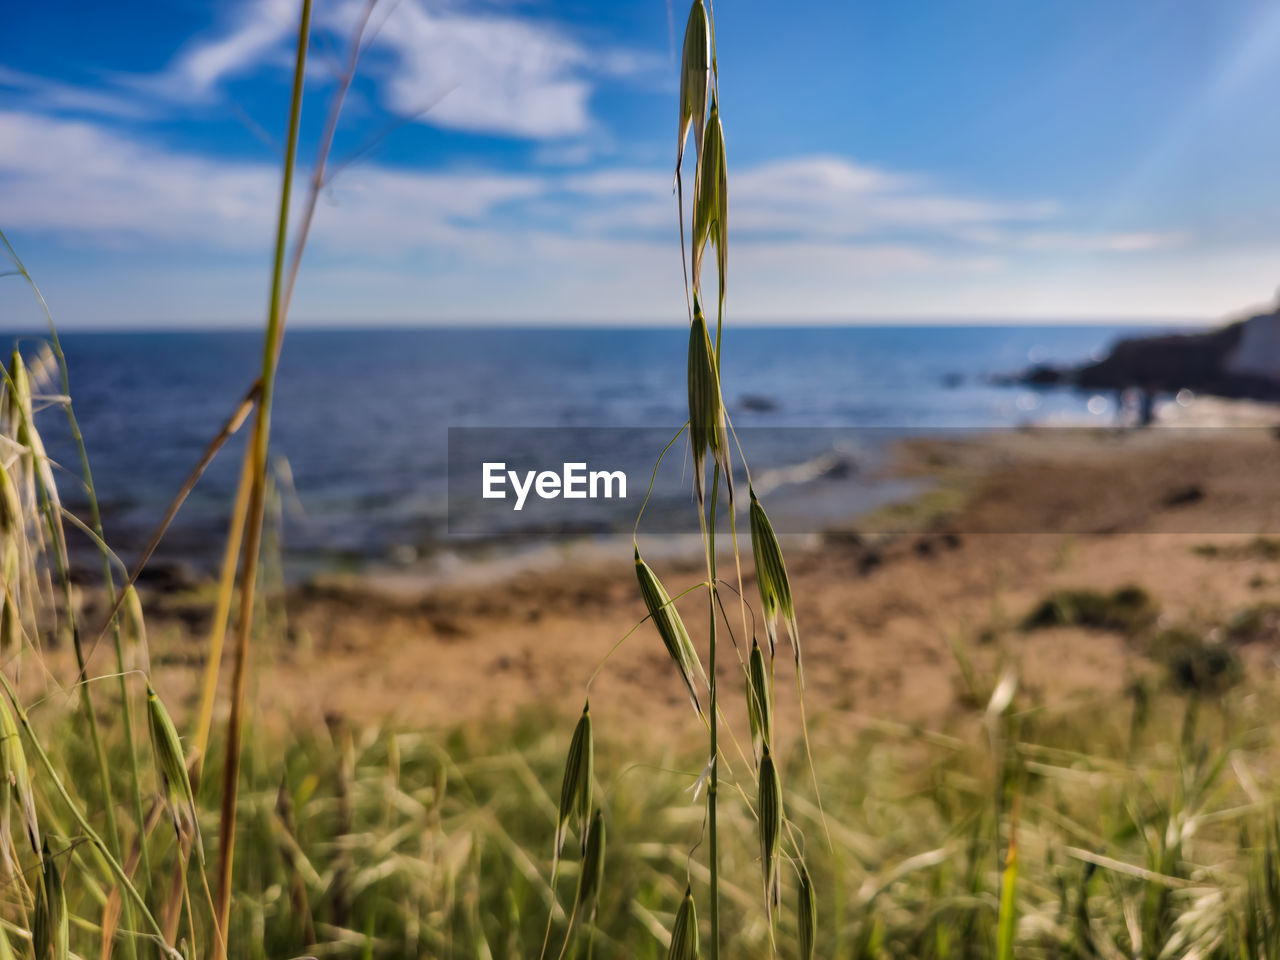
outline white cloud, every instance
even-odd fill
[[[42,112],[61,114],[84,114],[124,120],[145,120],[155,116],[154,107],[135,95],[88,88],[49,79],[0,66],[0,89],[21,98],[27,108]]]
[[[226,162],[151,146],[91,123],[0,111],[0,199],[10,224],[31,228],[73,230],[117,243],[131,238],[176,239],[231,248],[256,247],[270,230],[278,173],[275,163]],[[489,241],[502,234],[528,233],[528,221],[559,224],[543,232],[618,239],[671,225],[675,213],[670,177],[666,170],[619,168],[572,174],[402,170],[370,164],[346,172],[329,192],[317,224],[317,241],[338,250],[393,252],[433,245]],[[905,226],[923,238],[946,236],[958,225],[1001,224],[1043,214],[1043,205],[1009,205],[918,189],[918,180],[833,157],[787,159],[737,171],[731,185],[731,221],[738,247],[783,233],[793,242],[830,242],[848,238],[885,240]],[[1112,242],[1136,247],[1147,235],[1134,235]]]
[[[249,0],[238,7],[236,20],[225,28],[214,38],[195,42],[183,50],[160,78],[161,86],[176,94],[206,97],[224,80],[257,65],[286,38],[297,33],[299,13],[296,0]]]
[[[394,66],[380,72],[385,105],[399,115],[414,115],[434,103],[424,121],[450,128],[542,139],[577,135],[588,129],[591,86],[582,72],[592,64],[586,49],[553,27],[507,16],[431,12],[418,0],[400,0],[377,35],[373,47],[389,53]]]
[[[900,229],[951,230],[985,224],[1042,220],[1055,214],[1055,205],[1043,202],[1011,204],[939,192],[923,179],[864,166],[838,156],[815,156],[774,161],[737,174],[731,181],[731,195],[735,206],[730,219],[735,229],[805,234],[817,229],[829,236],[852,236],[889,228]]]
[[[152,73],[105,73],[95,86],[79,86],[0,67],[0,86],[20,94],[19,104],[26,110],[79,113],[121,120],[148,120],[164,115],[176,103],[191,103],[211,100],[227,80],[251,71],[274,59],[286,66],[292,62],[287,49],[289,39],[296,37],[299,14],[296,0],[245,0],[223,8],[233,11],[210,35],[197,36],[186,44],[163,70]]]
[[[1185,231],[1114,233],[1079,233],[1055,231],[1030,233],[1021,239],[1021,243],[1029,250],[1056,252],[1101,253],[1142,253],[1184,246],[1192,240],[1191,235]]]
[[[14,113],[0,113],[0,209],[10,227],[62,232],[78,240],[119,243],[137,238],[222,245],[269,226],[273,179],[265,167],[213,161],[199,157],[168,153],[118,136],[95,124]]]
[[[608,168],[587,172],[506,173],[479,169],[409,170],[368,163],[344,172],[322,201],[297,302],[299,315],[333,319],[366,317],[677,320],[685,312],[670,176],[666,169]],[[1054,229],[1053,205],[952,195],[919,178],[827,156],[791,158],[732,171],[730,281],[735,315],[759,317],[847,317],[851,315],[992,313],[1016,303],[1042,317],[1053,305],[1092,304],[1090,282],[1136,304],[1140,285],[1121,274],[1133,251],[1150,251],[1140,262],[1148,272],[1178,253],[1185,285],[1200,275],[1199,302],[1214,296],[1211,279],[1193,272],[1182,234],[1140,231],[1093,234]],[[82,262],[114,266],[94,282],[115,292],[118,306],[94,314],[138,318],[138,290],[186,289],[211,291],[194,306],[147,299],[146,310],[173,310],[194,320],[257,316],[261,285],[243,279],[272,236],[279,173],[275,162],[228,161],[178,152],[83,121],[0,110],[0,212],[6,228],[55,238]],[[1155,314],[1170,291],[1147,272]],[[161,271],[152,260],[159,253],[180,267]],[[82,288],[91,278],[81,271],[67,281]]]
[[[472,12],[449,6],[429,8],[423,0],[382,0],[371,21],[362,73],[374,79],[377,99],[391,114],[444,128],[554,142],[574,137],[579,145],[608,135],[592,122],[589,99],[600,77],[625,78],[651,74],[661,59],[647,52],[589,46],[575,39],[556,24],[488,10]],[[0,69],[0,87],[17,91],[23,108],[94,113],[105,117],[141,119],[162,113],[167,105],[213,100],[227,82],[273,63],[287,70],[298,23],[297,0],[240,0],[218,26],[192,40],[159,72],[144,74],[116,73],[92,89]],[[312,62],[334,46],[343,48],[365,5],[363,0],[348,0],[319,8],[313,25]]]
[[[90,242],[115,246],[157,241],[226,250],[258,250],[271,234],[278,193],[278,167],[271,163],[228,162],[173,152],[126,138],[91,123],[0,112],[0,207],[8,227],[57,232],[83,245]],[[316,226],[316,240],[336,250],[389,252],[412,246],[461,242],[466,232],[454,223],[482,217],[503,201],[537,195],[544,187],[533,177],[479,173],[408,173],[369,165],[350,172],[328,192]]]
[[[1056,215],[1057,207],[1051,202],[1005,203],[939,191],[923,178],[879,169],[836,156],[820,155],[784,159],[730,171],[730,225],[736,238],[770,237],[848,239],[893,233],[964,239],[973,231],[1003,232],[1008,225],[1042,222]],[[582,222],[598,231],[640,227],[663,227],[673,220],[675,207],[671,173],[663,170],[614,169],[580,174],[565,179],[568,188],[594,198],[616,198],[618,203],[598,205]],[[692,191],[686,190],[686,205]]]

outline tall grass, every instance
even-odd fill
[[[254,599],[264,516],[268,466],[267,458],[275,377],[284,329],[285,266],[294,169],[299,134],[312,6],[311,0],[302,0],[302,5],[284,157],[267,324],[255,417],[247,454],[250,481],[241,566],[239,615],[237,621],[231,705],[222,784],[222,808],[219,823],[219,853],[217,879],[217,927],[224,935],[220,943],[220,957],[226,955],[236,830],[243,719],[246,694],[249,644],[254,615]]]
[[[787,816],[772,723],[778,618],[783,618],[793,651],[797,696],[803,705],[803,678],[796,612],[780,544],[750,483],[750,474],[740,447],[737,451],[750,491],[750,529],[761,614],[757,617],[744,592],[738,544],[731,430],[720,381],[727,284],[728,182],[713,15],[702,0],[694,0],[688,14],[680,67],[675,182],[682,266],[689,317],[687,380],[689,418],[675,438],[687,433],[693,468],[693,493],[704,550],[706,579],[673,598],[640,553],[641,506],[634,549],[637,577],[647,612],[709,738],[701,772],[692,780],[694,798],[705,795],[705,822],[688,856],[682,893],[668,940],[670,960],[687,960],[700,954],[701,940],[692,875],[695,853],[706,843],[709,957],[718,960],[721,946],[723,789],[750,812],[758,857],[761,910],[771,945],[774,941],[785,872],[795,875],[798,917],[809,927],[816,925],[817,903],[799,824]],[[591,766],[581,762],[590,752],[588,713],[585,709],[573,736],[565,769],[550,884],[554,889],[565,827],[573,820],[586,858],[591,806]],[[733,645],[742,671],[753,756],[747,758],[734,731],[725,728],[742,764],[742,777],[725,783],[721,775],[730,769],[721,738],[724,716],[720,706],[719,661],[725,633]],[[676,605],[682,596],[705,588],[707,599],[706,666]],[[727,498],[736,583],[722,583],[718,570],[717,534],[722,485]],[[704,312],[703,262],[709,244],[716,254],[716,325],[714,342]],[[690,131],[695,151],[689,250],[685,250],[684,161]],[[725,585],[737,599],[740,618],[738,635],[722,599]],[[758,618],[768,635],[768,667],[753,631]],[[542,951],[546,955],[556,905],[553,901]],[[571,919],[582,907],[578,891],[570,911]],[[750,634],[753,668],[743,653]],[[573,930],[571,920],[564,934],[563,954]],[[706,478],[708,453],[712,461],[709,493]]]
[[[31,745],[116,885],[108,895],[101,928],[103,952],[110,953],[120,931],[126,953],[135,954],[135,909],[164,950],[174,951],[176,923],[159,924],[144,897],[150,871],[149,832],[157,818],[144,814],[132,699],[120,624],[121,609],[136,607],[133,584],[188,493],[227,438],[254,412],[242,484],[247,496],[239,498],[229,541],[243,544],[232,695],[220,808],[216,904],[203,874],[204,854],[193,791],[176,729],[149,682],[145,709],[163,792],[155,808],[169,806],[179,850],[173,889],[181,891],[193,940],[197,933],[184,864],[193,842],[201,867],[200,878],[213,919],[215,953],[227,957],[248,652],[265,508],[271,403],[287,311],[341,106],[356,65],[372,1],[354,33],[348,73],[339,84],[321,142],[311,192],[294,246],[292,263],[286,271],[293,174],[300,126],[312,0],[302,0],[261,373],[176,497],[121,593],[117,593],[87,455],[70,399],[69,374],[53,322],[41,293],[7,239],[0,237],[17,274],[26,280],[49,321],[53,358],[63,386],[62,402],[81,461],[91,523],[66,515],[100,546],[109,612],[103,631],[112,633],[116,652],[121,734],[127,749],[132,784],[135,854],[126,859],[106,750],[101,735],[87,666],[97,642],[86,651],[72,591],[63,510],[34,419],[33,387],[49,372],[45,362],[29,370],[17,352],[5,378],[3,428],[16,453],[8,463],[14,495],[8,500],[5,613],[38,652],[41,632],[49,629],[53,640],[70,638],[77,664],[74,686],[96,762],[106,839],[96,832],[56,774],[47,753],[33,736]],[[32,899],[38,921],[33,930],[37,953],[67,954],[62,879],[47,842],[39,848],[44,876]],[[25,781],[15,771],[28,769],[19,744],[8,744],[9,779],[25,798],[28,834],[36,848],[38,834]],[[32,729],[12,682],[0,675],[24,730]],[[196,738],[202,749],[207,741],[210,711],[202,709]],[[229,600],[235,563],[225,564],[222,597]],[[206,692],[216,691],[218,656],[211,660]],[[141,892],[131,877],[141,861]],[[51,589],[55,576],[61,587],[61,603]],[[170,901],[167,916],[176,917],[181,909]],[[4,860],[12,868],[14,861],[6,845]],[[228,614],[230,602],[221,605],[221,618]],[[183,833],[183,818],[195,837]],[[144,648],[140,662],[150,663]]]
[[[635,545],[637,580],[648,616],[621,639],[662,641],[705,747],[655,742],[640,730],[597,731],[586,705],[569,742],[537,716],[497,728],[421,732],[354,728],[341,720],[291,737],[251,734],[250,659],[269,494],[266,466],[274,376],[295,277],[344,93],[356,66],[369,4],[333,102],[292,245],[287,227],[311,6],[303,1],[262,369],[177,494],[142,556],[127,568],[106,543],[64,356],[51,322],[48,348],[13,355],[0,396],[0,957],[138,956],[531,958],[540,954],[641,958],[710,956],[884,958],[1280,958],[1280,746],[1274,737],[1275,680],[1255,676],[1239,690],[1185,693],[1148,689],[1131,704],[1101,700],[1069,710],[1045,706],[1006,668],[985,673],[958,648],[969,709],[944,730],[909,729],[865,718],[857,743],[819,753],[830,816],[824,815],[805,723],[780,731],[775,706],[778,645],[804,708],[798,606],[780,546],[735,440],[719,386],[726,304],[728,183],[712,13],[699,0],[691,6],[682,57],[676,185],[690,324],[688,437],[697,471],[692,493],[704,542],[706,578],[671,593]],[[205,466],[252,414],[251,437],[231,520],[194,735],[181,738],[153,662],[135,579]],[[101,556],[106,618],[88,623],[70,568],[69,536],[85,538]],[[41,420],[66,415],[81,469],[70,481],[43,448]],[[238,599],[230,723],[214,724],[223,632]],[[733,730],[720,707],[723,656],[737,659],[748,730]],[[744,479],[755,591],[745,591],[736,520]],[[681,170],[689,132],[696,143],[688,250]],[[716,252],[715,336],[703,312],[706,244]],[[89,504],[86,518],[65,510],[58,483],[80,483]],[[688,629],[680,607],[706,596],[706,631]],[[0,237],[15,273],[44,301],[8,239]],[[269,649],[283,639],[260,619],[256,640]],[[95,651],[109,636],[113,655],[104,674]]]

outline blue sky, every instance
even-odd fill
[[[1109,319],[1206,320],[1270,298],[1280,279],[1280,5],[1256,0],[930,0],[784,4],[722,0],[716,11],[730,185],[729,316],[744,321]],[[361,155],[337,177],[322,203],[293,311],[297,323],[505,321],[682,322],[684,305],[672,184],[677,59],[687,6],[680,1],[382,0],[373,18],[382,25],[364,56],[334,155]],[[27,261],[63,325],[79,327],[251,325],[262,317],[297,0],[17,5],[0,36],[0,222]],[[317,0],[302,162],[311,157],[357,0]],[[10,281],[2,281],[0,303],[10,316],[24,308]]]

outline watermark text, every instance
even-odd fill
[[[487,499],[508,499],[509,491],[514,494],[513,511],[521,511],[530,493],[535,493],[541,499],[626,499],[627,477],[622,470],[604,470],[588,471],[586,462],[563,462],[561,470],[525,471],[508,470],[505,462],[485,461],[482,467],[482,498]]]

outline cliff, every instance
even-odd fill
[[[1158,392],[1176,392],[1182,389],[1224,397],[1280,401],[1280,311],[1256,315],[1204,333],[1174,334],[1124,338],[1113,345],[1106,358],[1074,368],[1037,367],[1022,373],[1021,382],[1037,385],[1066,385],[1088,390],[1119,390],[1135,388]]]

